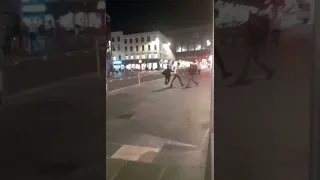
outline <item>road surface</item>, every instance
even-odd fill
[[[108,95],[107,104],[107,179],[119,180],[134,179],[147,180],[151,179],[170,180],[179,180],[192,179],[205,180],[206,163],[208,151],[208,142],[210,122],[210,105],[211,83],[211,74],[207,72],[196,78],[201,84],[197,87],[187,88],[181,87],[176,81],[175,88],[165,88],[162,79],[151,81],[140,86],[128,88],[121,91],[117,91]]]

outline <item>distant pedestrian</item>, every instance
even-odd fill
[[[173,82],[174,82],[176,78],[178,78],[181,85],[181,86],[185,86],[184,85],[181,79],[180,74],[181,74],[180,63],[177,63],[176,67],[175,65],[174,68],[174,76],[171,82],[171,83],[170,87],[173,87]]]
[[[175,72],[171,70],[169,66],[170,65],[167,65],[167,69],[162,72],[162,73],[165,77],[165,85],[168,85],[169,81],[170,83],[171,76],[171,72]]]
[[[38,27],[37,25],[33,23],[33,24],[30,25],[29,30],[29,35],[30,45],[31,51],[34,51],[35,49],[35,44],[39,49],[40,45],[37,40],[38,32]]]
[[[191,64],[189,68],[187,69],[188,75],[188,79],[189,77],[188,83],[186,87],[189,88],[191,87],[190,84],[191,81],[195,83],[197,87],[199,84],[199,83],[194,80],[195,75],[196,77],[197,70],[197,66],[192,64]]]

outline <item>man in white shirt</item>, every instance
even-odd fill
[[[185,86],[184,85],[182,82],[180,75],[181,74],[180,63],[176,63],[178,64],[174,67],[174,72],[173,76],[174,76],[171,82],[170,88],[171,87],[173,87],[173,83],[176,78],[178,78],[180,82],[181,86]]]

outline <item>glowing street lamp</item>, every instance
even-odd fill
[[[211,45],[211,41],[209,40],[206,41],[207,46],[210,46]]]

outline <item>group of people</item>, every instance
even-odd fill
[[[180,67],[180,63],[176,63],[178,64],[172,68],[175,70],[172,70],[168,64],[167,69],[162,72],[162,73],[165,77],[165,83],[166,87],[169,83],[171,78],[172,72],[173,74],[173,78],[171,82],[170,87],[171,88],[173,87],[173,83],[177,78],[179,81],[181,86],[182,86],[186,85],[182,82],[180,75],[181,75],[183,70]],[[194,78],[197,73],[197,69],[198,69],[197,65],[193,64],[192,64],[187,68],[188,78],[188,83],[186,86],[186,88],[191,88],[191,84],[190,86],[191,80],[197,86],[200,84],[194,80]]]
[[[248,77],[251,63],[251,59],[267,74],[266,79],[268,80],[272,78],[274,74],[274,70],[267,66],[265,62],[261,60],[261,55],[265,55],[264,54],[267,42],[269,35],[273,37],[276,47],[279,47],[280,43],[280,37],[281,29],[280,31],[281,22],[281,18],[279,10],[277,8],[273,8],[270,14],[263,14],[261,9],[256,13],[249,13],[248,21],[244,24],[243,33],[243,37],[246,43],[247,51],[244,67],[240,75],[237,79],[234,85],[243,85],[250,84],[254,81]],[[228,72],[225,67],[224,63],[215,45],[214,50],[215,63],[221,71],[222,76],[224,79],[232,76],[232,73]],[[215,8],[215,18],[219,17],[219,11]]]

